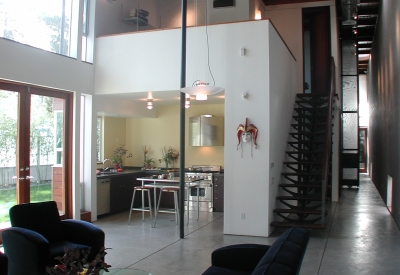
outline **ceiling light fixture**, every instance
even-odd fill
[[[187,94],[185,96],[185,107],[186,109],[190,108],[190,96],[191,95]]]
[[[212,86],[205,82],[206,81],[197,80],[193,82],[192,87],[187,87],[181,88],[181,92],[192,95],[196,96],[196,100],[207,100],[207,96],[213,94],[221,92],[225,89],[220,87],[215,86],[215,80],[211,70],[210,63],[210,52],[209,48],[208,27],[207,20],[208,14],[207,3],[205,6],[205,27],[207,43],[207,61],[209,72],[211,76],[213,81],[213,85]],[[197,24],[197,12],[196,14],[196,26]],[[196,8],[197,6],[197,0],[196,1]]]
[[[203,101],[208,99],[208,96],[205,94],[197,94],[196,96],[196,100]]]
[[[153,99],[149,98],[148,100],[147,98],[147,109],[149,110],[153,109]]]

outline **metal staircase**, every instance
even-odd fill
[[[281,173],[283,182],[279,185],[281,192],[276,198],[278,200],[281,207],[274,209],[276,220],[271,223],[272,226],[279,227],[285,227],[298,226],[306,228],[320,228],[322,229],[326,227],[325,218],[327,214],[326,207],[326,202],[330,193],[326,191],[330,188],[331,176],[330,172],[332,152],[332,109],[334,90],[334,65],[331,65],[331,89],[330,94],[326,95],[322,94],[298,94],[296,100],[293,112],[293,122],[289,136],[289,140],[287,144],[286,159],[284,163],[284,172]]]

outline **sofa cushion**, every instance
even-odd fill
[[[202,275],[249,275],[253,273],[246,271],[242,271],[230,269],[220,267],[212,266],[208,268]]]
[[[271,246],[253,271],[252,275],[265,274],[297,274],[300,268],[304,253],[308,243],[309,235],[308,231],[304,229],[295,227],[288,230],[279,237]]]
[[[10,208],[9,212],[10,216],[11,224],[14,227],[19,227],[29,229],[33,231],[37,232],[44,236],[49,242],[56,242],[61,240],[64,238],[61,226],[61,222],[56,202],[52,201],[46,201],[48,202],[31,203],[27,203],[16,205]]]

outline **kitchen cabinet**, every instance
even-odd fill
[[[115,176],[110,177],[110,212],[113,213],[125,211],[129,211],[131,202],[133,192],[133,188],[136,183],[136,178],[137,178],[136,174],[128,174]]]
[[[214,174],[213,177],[214,177],[213,184],[213,204],[214,212],[224,212],[224,174]]]

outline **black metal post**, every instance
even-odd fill
[[[185,115],[185,93],[180,92],[180,166],[179,174],[180,180],[179,184],[180,186],[180,198],[179,202],[180,222],[179,220],[180,228],[180,238],[184,239],[184,211],[185,189],[185,179],[184,181],[185,173]],[[186,85],[186,43],[187,11],[187,0],[181,0],[181,33],[182,37],[181,46],[181,82],[180,88],[184,88]]]

